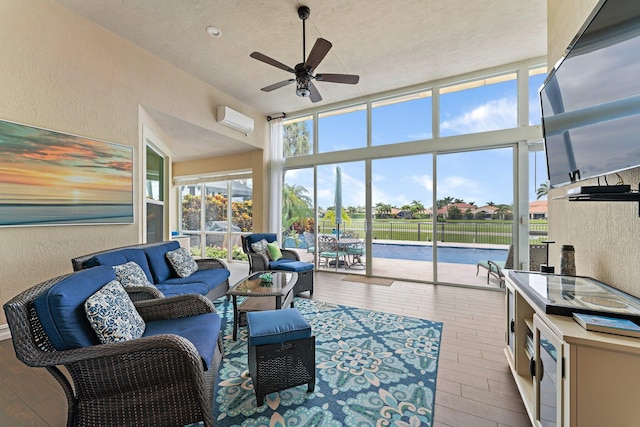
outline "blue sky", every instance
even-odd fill
[[[437,198],[454,197],[482,206],[489,202],[513,204],[512,148],[502,148],[472,152],[444,154],[438,157],[438,181]],[[516,127],[516,82],[512,80],[441,95],[441,133],[442,137]],[[427,207],[432,205],[434,175],[431,155],[416,156],[376,160],[372,164],[372,203],[384,202],[399,207],[417,200]],[[431,138],[431,102],[428,96],[401,103],[381,106],[372,110],[372,141],[374,145]],[[366,113],[363,109],[343,114],[320,117],[318,129],[319,151],[326,152],[366,146]],[[364,161],[339,164],[342,169],[343,206],[365,206]],[[318,205],[323,208],[333,206],[335,189],[335,165],[318,166]],[[538,90],[546,75],[541,74],[530,77],[530,123],[540,123],[539,112]],[[312,197],[312,174],[310,170],[287,171],[286,182],[305,186]],[[535,174],[532,159],[530,181],[536,180],[538,185],[546,180],[546,163],[543,151],[537,154]],[[530,202],[536,200],[535,188],[532,183],[529,198]]]

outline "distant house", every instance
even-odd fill
[[[456,207],[464,215],[469,211],[473,211],[477,206],[466,203],[453,203],[440,208],[437,211],[437,215],[442,217],[446,219],[448,217],[449,209],[452,207]]]
[[[498,209],[497,207],[488,205],[487,205],[474,209],[472,209],[471,213],[473,214],[475,219],[492,219],[494,214]]]
[[[537,201],[529,203],[529,220],[536,219],[548,219],[548,200],[539,200]]]

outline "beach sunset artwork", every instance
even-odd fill
[[[112,224],[133,223],[133,149],[129,147],[4,121],[0,121],[0,226],[91,224]]]

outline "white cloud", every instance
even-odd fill
[[[449,120],[446,120],[441,123],[441,130],[447,134],[467,134],[515,127],[517,122],[517,102],[515,98],[500,98],[502,99],[492,100],[482,105]]]

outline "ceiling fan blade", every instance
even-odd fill
[[[259,52],[254,52],[249,55],[253,58],[268,64],[281,69],[295,74],[295,70],[288,66]]]
[[[310,98],[310,99],[313,103],[318,102],[322,100],[322,97],[316,87],[313,83],[314,82],[309,82]]]
[[[290,79],[288,80],[282,81],[265,87],[261,89],[262,91],[269,92],[279,88],[283,87],[292,83],[295,82],[295,79]]]
[[[332,44],[328,41],[322,38],[318,38],[305,62],[304,66],[307,70],[312,71],[317,67],[324,58],[331,48]]]
[[[359,75],[341,74],[317,74],[314,78],[318,81],[330,82],[334,83],[353,84],[357,84],[359,80]]]

